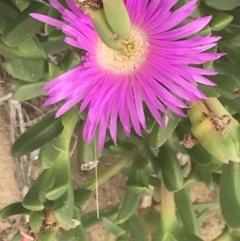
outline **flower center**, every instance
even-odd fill
[[[139,68],[142,63],[144,63],[146,55],[148,51],[149,44],[146,40],[146,36],[139,30],[132,28],[130,36],[128,40],[122,40],[122,49],[118,50],[114,50],[109,48],[99,39],[97,47],[97,55],[100,65],[104,68],[108,70],[112,71],[116,73],[126,73],[131,72]]]

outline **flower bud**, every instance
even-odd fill
[[[208,117],[202,121],[193,125],[191,129],[193,135],[204,148],[206,150],[214,157],[218,160],[222,162],[227,163],[229,162],[229,160],[236,162],[240,162],[239,152],[236,148],[234,141],[230,133],[226,133],[225,131],[225,127],[221,126],[222,122],[222,118],[225,122],[225,117],[219,118]],[[233,126],[227,126],[226,128],[233,128]],[[229,121],[227,124],[230,125]]]

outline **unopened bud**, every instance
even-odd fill
[[[218,160],[225,163],[229,163],[229,160],[236,162],[240,162],[240,158],[232,137],[229,133],[227,133],[230,126],[230,120],[229,116],[224,116],[219,118],[215,117],[209,117],[198,123],[192,126],[191,130],[193,135],[204,148],[206,150],[214,157]]]

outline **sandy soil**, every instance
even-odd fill
[[[2,117],[4,113],[6,114],[5,108],[2,106],[0,106],[0,114],[1,112],[0,119],[0,209],[9,204],[13,202],[20,201],[21,199],[21,193],[19,189],[18,183],[15,177],[17,171],[16,166],[12,157],[11,158],[10,149],[11,147],[9,138],[8,127],[7,123]],[[0,224],[0,241],[9,241],[11,236],[13,232],[15,232],[18,227],[18,219],[13,218],[6,220]],[[0,96],[3,96],[3,91],[4,90],[0,89]]]

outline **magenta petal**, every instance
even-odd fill
[[[78,49],[86,50],[86,56],[81,54],[82,64],[46,83],[43,87],[48,97],[44,105],[51,105],[65,101],[56,113],[58,118],[75,105],[79,104],[79,113],[87,109],[88,113],[83,131],[83,139],[91,143],[93,139],[98,134],[98,150],[102,153],[107,133],[111,136],[113,142],[117,144],[117,132],[120,121],[126,135],[130,136],[132,128],[139,136],[146,127],[145,107],[147,108],[160,126],[167,128],[162,116],[173,118],[172,113],[185,117],[183,109],[190,108],[193,101],[204,101],[207,97],[197,88],[196,83],[212,86],[216,85],[206,76],[217,75],[216,71],[202,68],[200,64],[220,58],[225,53],[218,53],[204,52],[216,46],[219,36],[209,36],[194,37],[195,33],[204,28],[211,21],[211,16],[201,17],[193,20],[188,17],[196,10],[197,0],[191,0],[181,7],[175,10],[174,6],[179,0],[124,0],[132,25],[132,34],[137,34],[130,37],[130,41],[134,40],[133,49],[126,59],[110,49],[101,50],[103,45],[93,25],[89,16],[76,6],[74,0],[66,0],[67,8],[57,0],[50,0],[51,5],[61,13],[62,21],[41,14],[33,13],[29,16],[59,29],[66,35],[65,43]],[[135,46],[139,47],[135,52]]]

